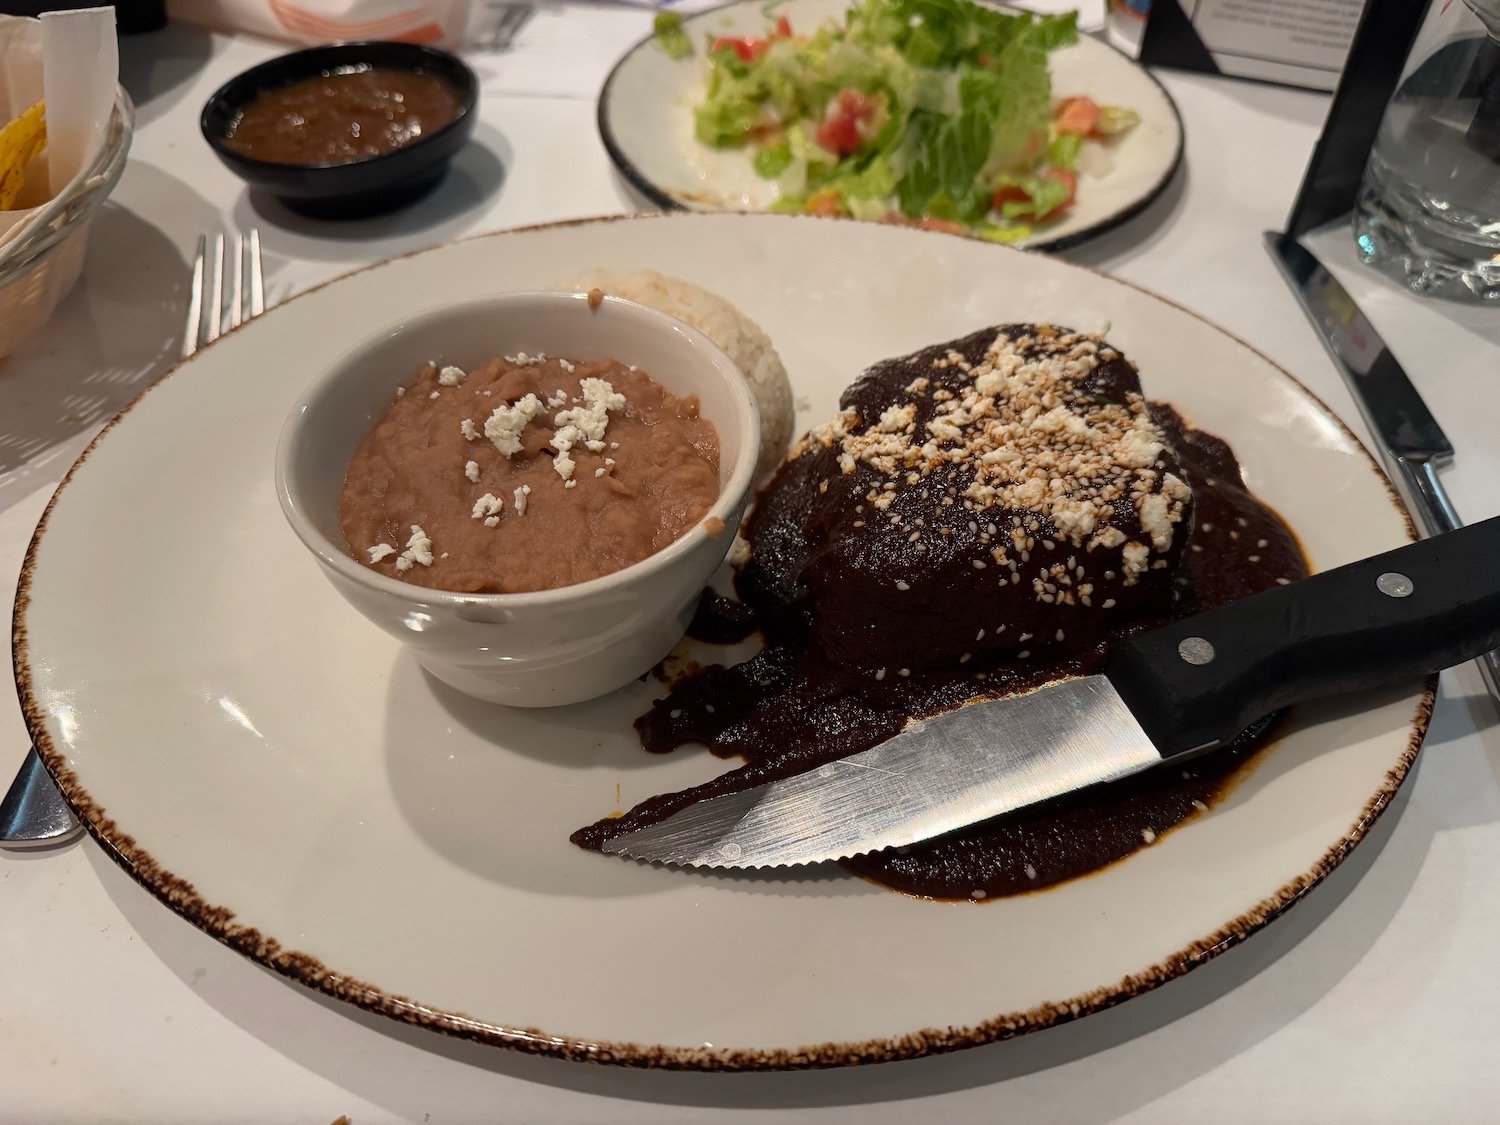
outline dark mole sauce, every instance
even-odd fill
[[[594,851],[615,835],[661,820],[691,802],[797,774],[870,747],[896,734],[910,717],[932,715],[974,698],[1008,695],[1066,676],[1098,671],[1112,639],[1307,576],[1308,568],[1295,538],[1278,516],[1246,491],[1238,463],[1225,441],[1191,427],[1167,404],[1151,404],[1151,412],[1167,436],[1194,496],[1193,528],[1172,574],[1164,611],[1132,621],[1067,657],[1017,659],[1014,651],[978,655],[961,665],[872,680],[869,671],[831,660],[814,640],[815,612],[794,581],[808,558],[803,533],[819,482],[829,471],[816,455],[788,461],[759,497],[746,529],[753,556],[735,577],[739,603],[706,593],[689,632],[700,639],[725,643],[759,627],[767,642],[759,653],[738,665],[708,667],[684,678],[635,723],[645,749],[665,753],[687,742],[703,743],[720,758],[742,757],[746,764],[694,789],[652,798],[623,815],[605,819],[572,834],[575,844]],[[911,895],[939,899],[989,899],[1035,890],[1086,874],[1122,859],[1221,798],[1267,738],[1265,724],[1232,746],[1177,767],[1154,770],[919,844],[843,861],[846,870]],[[911,647],[921,649],[924,634],[913,628]]]
[[[240,115],[225,138],[225,145],[247,156],[276,163],[297,164],[347,163],[385,154],[433,133],[459,116],[460,98],[449,85],[434,76],[401,69],[375,67],[331,72],[261,92]]]

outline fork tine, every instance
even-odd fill
[[[249,233],[250,251],[249,269],[250,273],[250,315],[253,317],[265,312],[263,267],[260,240],[258,228],[252,228]]]
[[[239,327],[244,319],[244,279],[245,251],[244,236],[237,233],[234,238],[233,270],[232,281],[232,297],[230,311],[230,327]]]
[[[204,333],[204,342],[212,342],[217,339],[221,332],[221,325],[225,255],[225,245],[223,233],[215,236],[214,249],[214,269],[211,280],[210,299],[206,313],[206,329]]]
[[[206,235],[199,235],[190,288],[190,298],[183,339],[182,355],[184,359],[194,354],[199,347],[204,293],[206,242]]]

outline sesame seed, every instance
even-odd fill
[[[987,896],[987,892],[981,888],[976,888],[971,891],[971,897],[975,900],[984,900]]]
[[[1142,837],[1146,844],[1150,844],[1154,842],[1156,838],[1156,833],[1149,827],[1141,830]]]
[[[968,663],[972,658],[972,653],[967,652],[962,654],[959,660],[959,663]]]
[[[1278,577],[1275,582],[1279,585],[1286,585],[1290,583],[1290,580],[1284,577]]]
[[[1063,629],[1059,628],[1056,633],[1055,638],[1056,642],[1063,642],[1065,634]]]
[[[987,564],[982,560],[978,559],[971,560],[972,567],[977,570],[982,570],[987,568]]]
[[[982,628],[979,629],[975,639],[978,641],[983,640],[986,634],[986,630]]]
[[[898,670],[898,676],[903,677],[910,677],[910,668],[902,668]]]
[[[1105,600],[1102,604],[1102,609],[1111,609],[1115,607],[1116,603],[1115,599],[1110,598]]]
[[[1248,556],[1248,561],[1253,564],[1261,562],[1261,556],[1257,554],[1253,554]]]
[[[681,717],[682,713],[682,709],[674,709],[669,712],[669,718],[673,719],[677,719]]]
[[[1034,881],[1037,877],[1037,870],[1029,861],[1024,867],[1024,872],[1027,878]]]
[[[1192,803],[1195,809],[1200,812],[1208,812],[1208,806],[1202,801],[1197,799],[1193,799]]]
[[[896,582],[896,589],[899,591],[907,591],[910,589],[910,585],[904,580],[900,580]]]
[[[883,681],[886,674],[886,669],[882,667],[876,671],[874,677],[876,681]]]
[[[1022,650],[1017,653],[1017,659],[1027,659],[1031,655],[1029,650]]]

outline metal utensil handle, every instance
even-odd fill
[[[1425,534],[1431,536],[1453,532],[1464,526],[1442,484],[1435,465],[1429,461],[1415,462],[1393,457],[1392,461],[1398,486]],[[1500,650],[1490,650],[1474,661],[1492,699],[1500,704]]]
[[[6,795],[0,802],[0,846],[15,848],[38,848],[59,846],[70,842],[82,833],[83,828],[55,786],[36,750],[32,747]]]

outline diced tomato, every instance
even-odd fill
[[[919,220],[916,225],[923,229],[958,234],[968,234],[968,229],[962,224],[955,221],[926,217]]]
[[[908,217],[896,210],[887,211],[883,221],[890,224],[958,234],[969,234],[969,229],[959,222],[929,217],[914,219]]]
[[[1061,100],[1054,114],[1054,124],[1058,133],[1086,136],[1093,132],[1099,119],[1100,107],[1089,97],[1071,97]]]
[[[714,41],[710,49],[711,54],[725,47],[731,48],[741,60],[748,63],[753,61],[767,49],[768,43],[765,39],[747,37],[741,38],[720,37]]]
[[[782,15],[777,18],[771,38],[789,39],[793,37],[792,29],[788,17]]]
[[[805,213],[814,215],[831,216],[839,216],[848,214],[847,210],[844,205],[842,197],[836,189],[826,189],[814,193],[808,197],[805,206]]]
[[[1066,169],[1054,167],[1048,169],[1044,175],[1063,184],[1068,189],[1068,195],[1061,203],[1044,214],[1037,216],[1038,220],[1057,216],[1072,206],[1076,198],[1078,179],[1076,173]]]
[[[1053,167],[1046,170],[1045,176],[1062,184],[1067,188],[1068,194],[1062,202],[1048,211],[1031,217],[1037,220],[1047,219],[1058,216],[1072,205],[1076,197],[1077,185],[1077,177],[1074,172],[1061,168]],[[1030,196],[1020,186],[1002,186],[993,193],[991,202],[994,211],[1001,211],[1006,203],[1024,203],[1030,201]],[[1021,212],[1016,218],[1025,217],[1025,212]]]
[[[997,189],[992,195],[992,208],[999,212],[1007,202],[1026,202],[1030,198],[1024,190],[1016,186],[1007,186]]]
[[[815,139],[820,146],[841,157],[854,152],[866,138],[861,127],[870,121],[874,113],[874,103],[861,91],[851,88],[844,88],[830,101],[823,121],[816,130]]]

